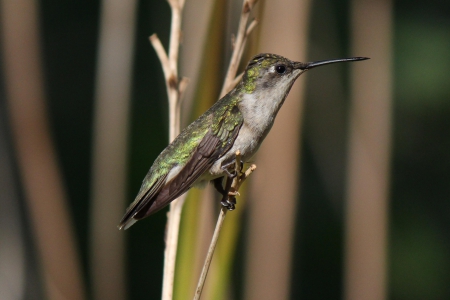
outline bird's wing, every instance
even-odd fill
[[[218,126],[212,126],[202,139],[187,162],[179,172],[168,182],[166,182],[167,175],[155,181],[150,188],[146,188],[140,192],[133,203],[127,210],[118,227],[126,229],[136,221],[156,212],[187,191],[202,174],[211,167],[214,162],[230,149],[234,142],[243,123],[243,119],[239,110],[236,107],[232,109],[226,109],[222,111],[220,116],[214,122]],[[232,112],[232,117],[229,116]]]
[[[227,138],[224,142],[221,138],[217,136],[210,130],[202,140],[192,156],[180,172],[169,182],[165,185],[151,202],[148,209],[143,209],[135,215],[135,219],[140,219],[152,214],[161,209],[191,188],[195,181],[206,171],[213,165],[216,160],[229,150],[234,143],[242,123],[241,121],[230,131],[228,131]]]
[[[149,201],[146,199],[152,199],[160,190],[167,178],[167,174],[163,175],[152,182],[149,186],[141,187],[140,191],[135,199],[127,209],[125,213],[118,226],[119,229],[126,229],[134,224],[135,220],[133,218],[142,208]],[[143,185],[147,183],[146,179],[152,175],[150,172],[143,181]]]

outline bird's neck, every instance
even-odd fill
[[[244,122],[253,130],[261,134],[266,134],[268,130],[272,127],[274,120],[286,97],[293,83],[276,89],[267,88],[257,89],[252,93],[248,94],[244,93],[239,104],[239,108],[243,115]]]

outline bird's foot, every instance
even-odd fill
[[[223,179],[222,177],[220,178],[214,179],[213,184],[214,182],[214,186],[218,192],[222,195],[221,204],[224,208],[225,207],[230,211],[235,209],[235,207],[236,201],[235,196],[240,194],[238,192],[234,192],[230,190],[231,188],[231,183],[232,179],[227,177],[227,181],[226,188],[223,188],[222,183]]]
[[[233,188],[231,188],[233,180],[238,176],[242,176],[242,172],[244,163],[241,159],[240,152],[237,150],[235,160],[228,163],[222,165],[221,168],[226,175],[227,179],[224,189],[222,186],[222,178],[215,180],[214,183],[217,190],[222,194],[221,205],[231,211],[235,209],[236,201],[236,196],[240,194]]]
[[[234,196],[230,195],[230,196],[222,198],[221,203],[222,206],[226,208],[230,211],[234,210],[235,208],[236,202],[236,198]]]
[[[242,171],[244,163],[241,159],[240,162],[240,166],[239,170],[236,170],[236,162],[234,161],[227,163],[221,166],[221,168],[226,174],[228,178],[234,179],[237,175],[242,173]],[[230,170],[231,168],[231,172]]]

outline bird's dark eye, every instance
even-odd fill
[[[286,71],[286,67],[283,65],[279,65],[275,66],[275,68],[276,72],[280,74],[284,74]]]

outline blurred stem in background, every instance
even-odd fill
[[[285,103],[281,109],[273,128],[261,147],[255,159],[259,171],[254,174],[250,181],[249,222],[246,235],[247,237],[244,299],[289,299],[291,285],[292,257],[296,207],[298,203],[300,159],[300,146],[304,88],[304,78],[300,78],[293,87]],[[259,52],[267,52],[280,54],[294,60],[301,61],[305,60],[310,8],[310,1],[286,0],[282,5],[275,1],[265,1],[262,20]],[[282,16],[283,22],[273,21],[273,16]],[[288,29],[285,24],[290,24]]]
[[[352,101],[350,113],[350,127],[347,184],[345,260],[345,300],[367,299],[386,299],[387,295],[386,261],[387,237],[387,217],[390,172],[391,132],[391,103],[392,99],[391,78],[392,10],[391,0],[372,1],[368,0],[353,0],[351,6],[352,54],[368,56],[372,59],[366,64],[352,64]]]
[[[3,300],[7,300],[26,299],[26,294],[27,284],[26,280],[27,274],[33,273],[32,267],[26,264],[26,254],[31,252],[25,249],[25,231],[23,219],[23,215],[20,208],[21,204],[20,198],[18,193],[19,187],[17,176],[15,176],[12,149],[9,136],[7,133],[7,117],[5,103],[0,103],[0,207],[0,240],[2,245],[0,248],[0,294]],[[34,295],[39,295],[39,292],[35,290]]]
[[[46,299],[70,299],[79,300],[85,298],[85,290],[81,276],[81,268],[73,233],[71,218],[67,208],[67,200],[52,141],[50,134],[45,102],[44,82],[42,73],[39,35],[38,8],[35,1],[11,1],[3,0],[1,6],[3,61],[5,69],[6,91],[11,124],[22,184],[25,190],[25,195],[31,226],[37,246]]]
[[[116,227],[124,211],[126,202],[127,154],[131,77],[133,62],[136,10],[136,1],[126,1],[115,0],[111,1],[102,1],[97,69],[93,145],[92,180],[92,202],[90,248],[93,299],[126,299],[126,279],[124,245],[124,232],[119,231]]]

